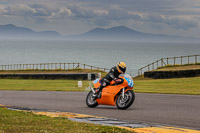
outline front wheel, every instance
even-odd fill
[[[124,95],[124,99],[121,92],[121,95],[120,93],[116,101],[116,105],[118,109],[126,109],[130,107],[134,101],[135,99],[135,95],[133,91],[134,90],[128,90]]]
[[[88,107],[94,107],[98,106],[98,104],[94,98],[92,97],[93,93],[94,92],[90,91],[87,96],[86,99],[86,103]]]

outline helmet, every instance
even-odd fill
[[[122,74],[123,73],[125,73],[126,69],[126,64],[123,62],[118,62],[118,64],[116,65],[118,72]]]

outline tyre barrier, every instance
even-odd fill
[[[156,79],[163,79],[174,78],[189,77],[195,77],[200,76],[200,69],[196,70],[187,70],[171,71],[152,71],[144,72],[144,77]]]
[[[0,74],[0,79],[64,79],[79,80],[88,80],[88,73],[71,73],[69,74]],[[96,80],[94,79],[98,78],[98,73],[91,73],[91,80]]]

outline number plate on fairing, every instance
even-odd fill
[[[132,88],[134,85],[133,80],[130,79],[125,77],[126,81],[128,82],[128,86]]]

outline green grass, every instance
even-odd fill
[[[185,94],[200,95],[200,77],[193,77],[191,78],[182,78],[164,79],[139,79],[134,81],[135,85],[134,89],[136,93],[137,92],[153,93],[157,93],[174,94]]]
[[[25,90],[42,91],[85,91],[85,87],[86,89],[89,85],[89,81],[84,80],[83,83],[83,87],[79,88],[78,85],[78,80],[33,80],[15,79],[0,79],[0,90]]]
[[[29,112],[15,111],[9,110],[4,108],[0,108],[0,132],[3,133],[95,133],[130,133],[131,131],[126,130],[115,127],[107,126],[103,126],[85,123],[75,122],[69,120],[65,118],[51,118],[46,116],[38,115]]]
[[[155,93],[178,94],[185,94],[200,95],[200,77],[184,78],[163,79],[153,79],[139,78],[139,77],[134,79],[134,92]],[[84,80],[83,83],[83,87],[78,89],[77,84],[78,80],[34,80],[14,79],[0,79],[0,90],[23,90],[52,91],[85,91],[85,90],[89,85],[89,81]]]
[[[200,63],[196,63],[198,64],[192,64],[178,65],[179,64],[171,65],[167,65],[163,67],[159,67],[159,68],[152,71],[172,71],[187,70],[191,70],[200,69]]]

